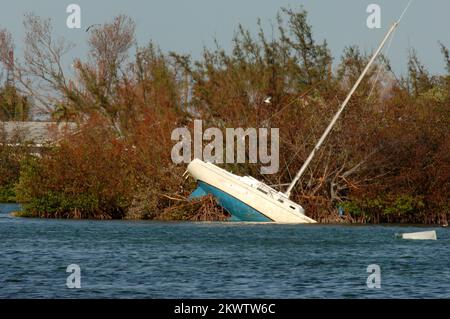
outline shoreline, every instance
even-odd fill
[[[409,227],[440,228],[449,228],[447,226],[436,224],[401,223],[350,223],[346,222],[340,223],[317,223],[313,224],[301,223],[288,223],[266,222],[246,222],[224,221],[200,221],[178,220],[168,220],[146,219],[107,219],[109,220],[101,219],[87,219],[65,218],[51,218],[39,217],[21,216],[19,212],[10,212],[8,215],[15,218],[28,219],[53,220],[89,221],[109,222],[113,221],[134,222],[146,222],[169,223],[197,223],[201,224],[216,223],[224,224],[247,225],[297,225],[312,227],[323,226],[345,226],[362,227],[366,226],[368,227],[372,226],[389,227]]]
[[[169,220],[151,219],[141,219],[137,218],[133,219],[97,219],[93,218],[89,219],[77,218],[45,217],[38,217],[25,215],[23,211],[13,211],[8,213],[8,216],[16,218],[44,219],[53,220],[75,220],[98,221],[142,221],[165,222],[184,222],[221,223],[248,224],[256,224],[260,225],[264,224],[273,225],[309,225],[298,223],[300,224],[292,223],[294,224],[285,223],[269,222],[265,223],[243,222],[234,222],[226,220],[222,221],[218,220],[206,220],[202,221],[190,220],[181,220],[173,219]],[[447,228],[449,225],[441,224],[411,223],[400,223],[396,222],[388,223],[373,223],[369,222],[365,223],[351,222],[347,219],[340,222],[319,222],[315,224],[311,224],[311,226],[317,225],[324,226],[322,225],[339,226],[382,226],[427,227],[432,227]],[[19,203],[0,203],[0,205],[22,205]]]

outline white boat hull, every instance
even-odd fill
[[[274,190],[268,186],[249,177],[241,177],[230,173],[210,163],[206,163],[195,158],[188,166],[188,173],[197,180],[199,187],[193,197],[204,196],[202,195],[211,194],[216,197],[218,203],[228,211],[236,221],[264,222],[291,223],[316,223],[316,221],[304,215],[304,211],[301,206],[291,201],[282,194]]]

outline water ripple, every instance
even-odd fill
[[[437,229],[439,240],[431,242],[403,241],[395,238],[394,233],[424,229],[419,227],[377,226],[289,225],[226,223],[173,223],[155,222],[46,220],[13,218],[8,213],[18,207],[0,204],[0,297],[5,298],[392,298],[448,298],[450,294],[450,233],[448,229]],[[67,289],[66,284],[66,266],[74,263],[81,267],[81,289]],[[367,267],[370,263],[381,266],[381,289],[367,289]]]

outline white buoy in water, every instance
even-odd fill
[[[436,231],[432,230],[434,231],[424,231],[420,232],[408,233],[399,234],[398,237],[404,239],[423,240],[437,240],[437,238]]]

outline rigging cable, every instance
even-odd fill
[[[368,101],[370,98],[372,94],[381,73],[382,69],[383,68],[379,67],[376,77],[372,84],[372,86],[368,96],[366,100]],[[405,15],[409,8],[412,3],[413,0],[409,0],[409,1],[402,13],[397,21],[399,24]],[[383,56],[387,56],[391,47],[393,40],[394,37],[397,30],[395,30],[390,39],[387,46]]]

